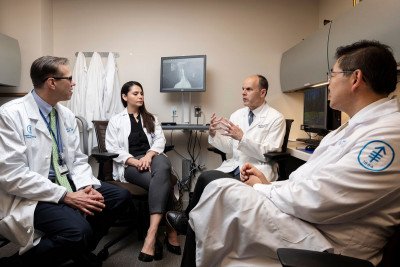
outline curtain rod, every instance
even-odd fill
[[[106,57],[108,56],[110,52],[96,52],[102,57]],[[81,52],[83,53],[85,57],[90,57],[92,56],[94,52]],[[117,52],[111,52],[114,54],[115,58],[118,58],[119,57],[119,53]],[[75,56],[77,56],[79,52],[75,52]]]

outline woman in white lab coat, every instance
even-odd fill
[[[108,152],[119,153],[118,157],[114,159],[113,174],[113,179],[125,182],[129,182],[140,186],[149,191],[149,200],[150,224],[144,244],[140,253],[138,259],[145,262],[162,259],[162,246],[157,238],[157,230],[164,213],[167,211],[167,205],[170,198],[171,184],[170,176],[171,170],[171,165],[169,160],[163,152],[166,141],[161,127],[156,117],[146,110],[144,102],[144,93],[142,85],[139,82],[131,81],[123,85],[121,91],[121,100],[125,108],[122,112],[112,117],[109,122],[106,133],[106,147]],[[167,249],[171,252],[177,254],[181,253],[176,232],[170,230],[166,239]]]

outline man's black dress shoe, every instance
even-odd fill
[[[166,213],[166,219],[168,224],[175,230],[180,234],[185,235],[186,235],[187,230],[188,226],[188,218],[184,212],[172,211],[170,211]]]

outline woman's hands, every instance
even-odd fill
[[[241,181],[248,185],[253,186],[253,185],[258,183],[263,184],[268,184],[270,183],[262,172],[255,167],[251,164],[249,163],[245,163],[242,167],[240,171],[240,177]]]
[[[146,154],[146,155],[139,159],[133,158],[133,157],[128,159],[125,164],[136,167],[139,171],[148,171],[152,168],[151,167],[152,158],[159,153],[149,150]]]

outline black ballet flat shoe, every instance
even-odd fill
[[[154,260],[157,261],[162,260],[163,256],[163,246],[161,242],[157,239],[155,246],[154,255]]]
[[[176,255],[180,255],[182,254],[181,249],[181,248],[178,244],[178,246],[173,245],[169,243],[167,234],[165,233],[164,232],[165,238],[165,244],[168,251]]]

